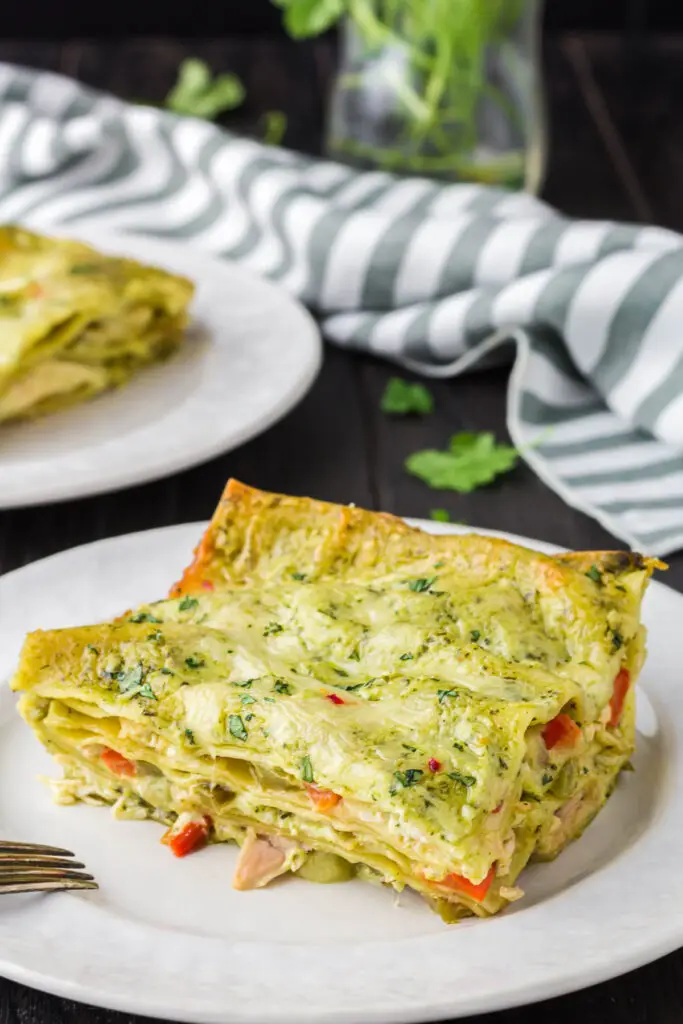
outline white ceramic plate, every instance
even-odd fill
[[[192,321],[186,343],[170,361],[141,371],[126,387],[34,422],[5,425],[0,428],[0,508],[65,500],[113,490],[163,477],[207,460],[233,448],[266,429],[286,413],[303,397],[317,375],[321,361],[321,343],[318,329],[309,314],[286,293],[235,264],[213,258],[181,243],[130,235],[119,235],[97,228],[50,225],[49,234],[82,239],[111,254],[128,256],[188,276],[197,288],[191,309]]]
[[[648,593],[645,618],[650,630],[650,654],[639,695],[636,772],[623,778],[603,813],[554,864],[534,866],[522,875],[527,896],[498,918],[446,927],[419,899],[355,882],[325,887],[292,878],[255,893],[235,893],[230,884],[237,849],[218,845],[186,860],[176,861],[158,841],[162,829],[153,823],[115,822],[104,808],[54,806],[37,775],[59,773],[13,709],[14,699],[7,687],[0,687],[0,830],[3,837],[56,844],[76,851],[101,883],[98,892],[0,898],[0,974],[41,989],[108,1008],[192,1022],[223,1024],[322,1024],[427,1021],[504,1008],[585,987],[645,963],[683,944],[683,695],[677,639],[683,619],[683,598],[657,583]],[[91,622],[163,594],[188,560],[202,528],[198,523],[116,538],[58,554],[0,579],[0,679],[10,675],[26,630]],[[450,528],[422,524],[437,533]]]

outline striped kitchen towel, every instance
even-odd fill
[[[119,101],[60,76],[0,65],[0,219],[43,229],[87,221],[119,230],[179,238],[242,264],[280,284],[317,313],[327,338],[343,346],[371,352],[432,377],[459,374],[517,345],[508,398],[511,437],[541,478],[570,504],[590,514],[626,544],[660,556],[683,546],[683,237],[664,230],[604,222],[570,221],[531,197],[472,185],[453,185],[354,170],[236,137],[209,123]]]

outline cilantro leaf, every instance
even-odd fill
[[[266,637],[280,633],[283,631],[282,625],[276,622],[269,622],[263,631],[263,636]]]
[[[593,581],[598,584],[602,584],[602,578],[597,566],[593,564],[590,568],[585,574],[589,578]]]
[[[198,600],[195,598],[189,596],[185,596],[181,601],[178,606],[178,610],[182,612],[186,611],[190,611],[194,609],[198,606]]]
[[[263,141],[266,145],[279,146],[283,141],[287,128],[288,120],[286,115],[282,111],[274,110],[269,110],[263,116]]]
[[[287,695],[291,695],[290,687],[288,683],[283,681],[277,681],[273,686],[274,691],[278,693]]]
[[[228,721],[229,731],[232,736],[243,741],[248,740],[248,734],[240,715],[230,714]]]
[[[159,624],[161,621],[149,612],[137,612],[129,618],[129,622],[138,624],[146,622],[148,623]]]
[[[468,788],[475,784],[476,780],[474,776],[462,774],[458,771],[453,771],[448,773],[448,776],[455,781]]]
[[[204,666],[206,661],[193,655],[191,655],[185,659],[185,664],[188,668],[193,669],[198,669]]]
[[[429,487],[439,490],[452,490],[462,493],[468,493],[492,481],[497,476],[513,469],[518,462],[519,454],[515,448],[497,443],[492,433],[473,434],[461,433],[451,437],[448,449],[444,451],[429,449],[413,453],[405,462],[406,470],[426,483]]]
[[[118,674],[118,680],[119,690],[122,695],[132,695],[138,691],[142,684],[143,674],[143,668],[139,663],[136,667],[127,671],[123,671]]]
[[[428,389],[422,384],[409,382],[399,378],[392,378],[388,383],[381,400],[381,411],[390,415],[405,415],[409,414],[424,415],[431,413],[434,407],[433,397]]]
[[[308,37],[317,35],[329,29],[339,20],[346,9],[346,0],[273,0],[276,6],[284,9],[284,21],[287,32],[296,39]]]
[[[430,512],[430,519],[434,521],[439,522],[449,523],[451,520],[450,514],[448,510],[439,508],[440,509],[432,509]]]
[[[143,681],[144,673],[143,666],[139,664],[128,671],[122,670],[116,676],[118,683],[120,695],[130,698],[139,695],[148,699],[155,700],[157,699],[149,683]]]
[[[408,588],[413,592],[425,592],[430,590],[430,589],[436,581],[438,577],[434,577],[430,578],[419,578],[408,581]]]
[[[399,789],[408,788],[418,783],[424,774],[423,770],[411,768],[404,771],[396,771],[390,787],[390,794],[394,795]]]
[[[245,89],[239,78],[233,74],[220,74],[213,77],[209,66],[203,60],[188,58],[181,63],[176,84],[166,97],[165,103],[166,107],[176,113],[214,121],[221,113],[235,109],[241,105],[245,97]]]

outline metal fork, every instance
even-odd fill
[[[97,889],[98,886],[92,875],[80,871],[85,865],[72,859],[74,854],[66,850],[49,846],[5,841],[0,841],[0,894],[77,889]]]

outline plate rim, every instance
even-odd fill
[[[675,925],[656,932],[643,928],[648,937],[619,958],[571,968],[557,978],[557,972],[531,985],[523,982],[456,1003],[439,1002],[432,1005],[360,1009],[337,1007],[322,1013],[317,1008],[313,1018],[306,1007],[288,1008],[273,1012],[273,1005],[249,1010],[242,1004],[236,1013],[226,1011],[225,1006],[197,1011],[191,1008],[191,1000],[183,1007],[161,1003],[157,993],[150,998],[142,993],[113,992],[102,983],[102,973],[88,985],[78,980],[50,977],[7,960],[4,950],[0,946],[0,972],[6,977],[45,992],[115,1010],[195,1024],[243,1023],[292,1024],[303,1021],[326,1021],[330,1024],[351,1024],[361,1017],[368,1024],[408,1024],[421,1021],[455,1019],[474,1014],[512,1008],[567,994],[613,978],[651,962],[679,947],[683,941],[683,916]],[[141,539],[150,534],[187,536],[188,550],[206,524],[202,521],[154,528],[97,540],[55,553],[0,576],[0,594],[19,575],[34,567],[69,557],[72,552],[117,545],[124,538]],[[555,545],[503,531],[438,523],[406,517],[409,523],[437,534],[478,534],[501,537],[549,553],[566,550]],[[683,596],[662,582],[654,581],[650,586],[665,600],[683,601]],[[420,939],[401,939],[401,943],[429,944],[448,941],[449,932]],[[611,871],[611,862],[587,877],[586,882]],[[511,927],[513,936],[522,925],[521,919]],[[238,948],[239,944],[222,941],[223,945]],[[134,926],[144,932],[145,926],[135,922]]]
[[[0,509],[25,508],[86,498],[115,492],[160,480],[204,464],[243,445],[268,430],[295,408],[310,390],[322,368],[324,353],[322,336],[316,320],[306,307],[283,288],[239,263],[187,243],[147,233],[111,230],[85,219],[74,223],[51,223],[44,225],[27,221],[27,228],[56,237],[82,239],[106,252],[146,260],[134,251],[136,243],[162,245],[168,251],[195,254],[198,264],[212,264],[256,286],[263,294],[268,293],[298,316],[305,344],[301,348],[301,365],[297,379],[258,420],[233,431],[229,439],[223,438],[192,449],[169,445],[167,459],[152,468],[136,469],[137,462],[131,459],[124,469],[98,476],[91,482],[90,478],[70,482],[55,478],[42,490],[32,486],[22,495],[20,486],[5,496],[0,490]]]

